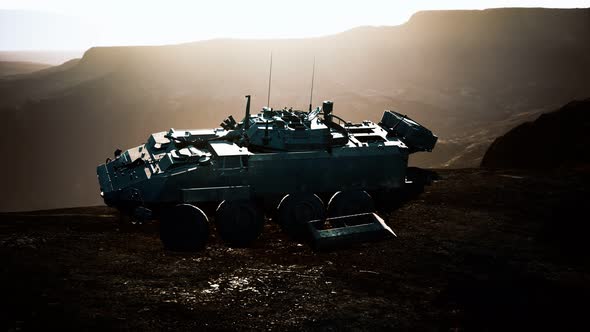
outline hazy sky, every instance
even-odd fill
[[[499,7],[590,7],[590,1],[563,0],[543,1],[512,0],[500,1],[485,0],[476,2],[464,0],[424,1],[364,0],[360,1],[310,0],[217,0],[213,1],[181,0],[154,1],[144,0],[0,0],[0,9],[10,9],[33,10],[56,15],[46,19],[39,16],[26,18],[22,16],[12,19],[3,16],[0,25],[0,49],[85,49],[94,45],[168,44],[220,37],[247,38],[268,38],[307,37],[331,34],[362,25],[396,25],[405,22],[415,11],[431,9],[479,9]],[[19,34],[19,30],[26,30],[25,39]],[[40,39],[38,30],[44,35]]]

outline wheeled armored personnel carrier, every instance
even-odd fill
[[[418,151],[432,151],[438,138],[432,132],[405,116],[392,111],[385,111],[380,122],[363,121],[359,123],[348,122],[333,114],[333,102],[325,101],[322,106],[306,111],[265,108],[258,114],[250,115],[250,95],[247,99],[245,118],[239,122],[230,116],[222,122],[220,128],[200,130],[171,130],[150,135],[146,143],[125,151],[115,150],[115,157],[98,166],[97,171],[101,194],[106,204],[115,207],[134,218],[160,220],[160,237],[165,247],[174,250],[197,250],[205,247],[209,234],[209,217],[213,217],[216,230],[223,241],[232,246],[247,246],[261,234],[266,215],[275,221],[295,240],[308,240],[315,248],[326,248],[353,241],[395,235],[376,213],[371,193],[388,192],[403,188],[407,182],[408,155]]]

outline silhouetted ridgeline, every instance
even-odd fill
[[[541,169],[563,167],[590,166],[590,98],[582,101],[574,101],[553,112],[543,114],[533,122],[527,122],[520,125],[495,140],[486,153],[482,161],[482,167],[499,168],[518,168]]]
[[[4,76],[8,76],[29,73],[44,69],[52,66],[51,65],[40,63],[29,62],[11,61],[0,61],[0,80]]]
[[[52,66],[59,65],[71,59],[82,57],[83,51],[54,51],[50,50],[44,51],[0,51],[0,61],[7,62],[29,62],[46,64]]]
[[[315,105],[326,99],[334,100],[336,114],[352,120],[371,119],[378,122],[384,109],[394,109],[409,115],[440,136],[439,144],[433,153],[415,155],[411,162],[423,166],[446,167],[477,167],[492,140],[516,125],[573,100],[588,97],[590,90],[590,10],[520,9],[499,9],[480,11],[417,12],[405,25],[391,27],[363,27],[321,38],[274,40],[238,40],[224,39],[158,47],[110,47],[90,48],[81,59],[10,80],[0,80],[0,110],[3,135],[0,151],[11,162],[1,164],[3,174],[10,174],[0,192],[0,210],[49,208],[100,203],[94,168],[116,149],[141,144],[151,132],[175,129],[217,126],[229,113],[241,119],[246,94],[252,94],[254,110],[266,102],[269,56],[273,51],[273,81],[271,103],[273,107],[294,106],[304,109],[308,106],[312,61],[316,57]]]

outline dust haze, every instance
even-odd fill
[[[0,211],[29,210],[102,204],[94,169],[117,149],[142,144],[151,132],[178,129],[216,127],[229,113],[240,119],[244,111],[244,95],[251,94],[254,109],[265,106],[270,52],[273,56],[272,107],[292,106],[301,109],[308,108],[313,58],[316,62],[314,106],[329,98],[335,102],[335,114],[350,120],[379,120],[384,109],[392,109],[411,116],[441,137],[434,153],[414,156],[411,162],[415,165],[440,168],[478,167],[492,140],[524,121],[533,120],[542,113],[556,109],[572,100],[587,98],[590,94],[590,44],[586,42],[590,31],[590,9],[495,9],[481,11],[417,12],[406,24],[390,27],[361,27],[321,38],[274,40],[219,39],[178,45],[135,47],[98,47],[87,50],[81,58],[29,73],[5,73],[0,79],[0,112],[3,133],[0,148],[4,161],[0,167],[5,179],[0,192]]]

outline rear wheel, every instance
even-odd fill
[[[218,207],[216,211],[215,220],[217,231],[224,242],[231,246],[238,247],[244,247],[249,245],[258,238],[262,231],[264,223],[264,212],[253,201],[245,200],[237,201],[223,201]]]
[[[163,215],[160,224],[160,238],[165,248],[174,251],[195,251],[203,249],[206,245],[209,234],[208,218],[202,210],[195,206],[188,204],[181,204],[172,208]]]
[[[307,232],[307,222],[314,220],[319,220],[314,224],[318,229],[323,226],[325,215],[325,209],[322,201],[317,195],[310,193],[297,193],[295,194],[289,194],[283,197],[277,209],[277,215],[280,226],[289,236],[296,240],[305,240]]]
[[[356,214],[374,212],[375,210],[375,206],[372,197],[365,191],[339,191],[332,196],[328,204],[328,217],[330,218]],[[331,221],[333,227],[342,227],[344,225],[334,220]]]

